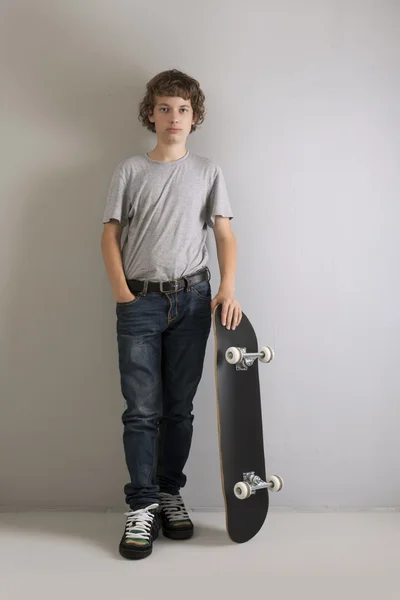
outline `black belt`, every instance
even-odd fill
[[[192,275],[185,276],[177,280],[158,282],[138,280],[131,279],[126,281],[130,291],[134,294],[140,292],[144,292],[145,295],[148,292],[167,292],[176,291],[183,289],[187,286],[190,290],[190,287],[202,281],[210,279],[210,273],[207,267],[206,268]]]

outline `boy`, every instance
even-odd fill
[[[234,296],[234,284],[236,265],[236,241],[230,226],[232,213],[221,169],[209,160],[193,154],[186,149],[187,136],[204,120],[204,95],[197,81],[182,72],[172,70],[160,73],[147,84],[147,92],[140,106],[139,118],[144,126],[157,134],[157,144],[152,152],[123,160],[115,169],[110,186],[103,218],[104,228],[101,245],[105,265],[116,302],[117,335],[121,388],[125,401],[123,443],[130,480],[124,489],[129,510],[119,550],[124,558],[137,559],[148,556],[161,526],[165,536],[174,539],[185,539],[192,536],[194,529],[179,491],[187,482],[183,471],[191,445],[193,426],[193,401],[202,373],[206,347],[211,325],[211,313],[217,304],[222,304],[222,324],[228,328],[235,328],[241,321],[241,309]],[[221,278],[219,290],[212,301],[206,244],[207,226],[214,230]],[[121,245],[122,231],[126,226],[127,236]]]

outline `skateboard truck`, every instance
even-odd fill
[[[244,500],[255,494],[258,490],[266,488],[273,492],[277,492],[281,490],[284,484],[283,479],[279,476],[275,475],[267,477],[267,482],[264,481],[258,476],[254,472],[243,473],[243,481],[237,483],[234,487],[234,493],[237,498],[241,500]]]
[[[248,353],[246,348],[234,347],[229,347],[225,353],[225,357],[228,363],[236,365],[236,370],[240,371],[249,369],[248,367],[252,366],[255,360],[259,359],[262,363],[268,363],[272,361],[274,357],[274,352],[269,346],[263,346],[258,353]]]

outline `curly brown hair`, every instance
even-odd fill
[[[147,92],[140,104],[139,109],[139,119],[146,128],[152,132],[156,132],[155,124],[149,121],[148,114],[153,115],[156,98],[156,96],[180,97],[186,100],[190,99],[193,110],[193,117],[196,122],[192,127],[190,133],[194,132],[199,124],[204,121],[205,111],[204,103],[205,97],[198,81],[184,73],[175,69],[171,69],[160,73],[151,79],[147,84]]]

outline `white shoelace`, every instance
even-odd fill
[[[129,539],[141,539],[148,540],[150,536],[151,528],[154,517],[154,513],[148,511],[158,508],[159,504],[151,504],[145,508],[134,511],[131,511],[124,513],[127,517],[125,537]]]
[[[184,504],[183,500],[181,495],[173,495],[166,493],[160,492],[161,506],[167,517],[172,521],[176,521],[189,520],[189,516]]]

